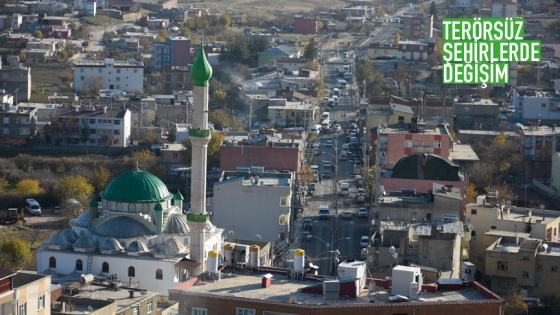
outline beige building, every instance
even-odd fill
[[[416,14],[414,15],[405,15],[401,17],[402,28],[401,39],[404,40],[414,41],[424,39],[433,38],[433,15],[427,14]]]
[[[540,297],[553,295],[558,292],[558,283],[560,260],[560,243],[545,242],[539,239],[529,238],[523,238],[524,235],[511,236],[499,236],[495,234],[493,235],[485,235],[484,239],[490,243],[485,254],[486,275],[491,278],[491,290],[497,293],[506,294],[513,288],[520,287],[523,295],[534,297]]]
[[[466,221],[473,226],[472,237],[470,244],[470,256],[471,262],[475,264],[478,270],[484,274],[488,265],[485,261],[487,249],[490,243],[485,241],[485,233],[490,232],[488,235],[496,235],[496,237],[514,237],[516,233],[519,238],[532,238],[550,242],[559,242],[560,213],[556,211],[536,209],[531,209],[509,206],[502,209],[495,206],[490,206],[483,202],[484,198],[479,197],[477,203],[466,205]]]
[[[285,99],[269,99],[268,110],[268,118],[271,123],[276,124],[283,125],[287,127],[302,127],[309,125],[313,122],[313,115],[315,107],[313,103],[307,103],[303,101],[290,102]]]
[[[4,269],[0,269],[0,314],[31,314],[44,315],[51,314],[50,310],[51,300],[51,277],[47,275],[38,275],[33,273],[21,272],[14,272]]]

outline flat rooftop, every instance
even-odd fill
[[[462,144],[458,144],[454,143],[452,148],[453,148],[451,152],[450,153],[452,162],[453,161],[478,161],[480,160],[478,156],[471,146],[469,145]]]
[[[296,298],[298,302],[313,305],[325,305],[322,294],[304,293],[300,290],[309,286],[316,286],[321,284],[321,281],[309,280],[298,280],[290,279],[284,275],[280,274],[273,274],[271,287],[265,288],[261,288],[261,277],[267,273],[242,274],[234,273],[223,274],[221,280],[214,282],[201,282],[189,288],[183,289],[181,285],[173,289],[174,290],[187,292],[193,295],[206,295],[243,298],[284,303],[289,303],[289,300]],[[419,300],[411,300],[412,303],[431,302],[442,302],[487,300],[486,297],[474,290],[465,289],[456,291],[442,291],[437,293],[419,292]],[[368,289],[363,289],[357,299],[351,299],[329,300],[326,304],[370,304],[373,300],[377,304],[381,304],[388,303],[388,299],[392,294],[388,291],[380,287],[377,291],[370,293]]]
[[[446,128],[442,126],[435,126],[431,124],[426,125],[424,129],[412,134],[422,134],[443,135],[448,135],[448,132]],[[390,126],[380,129],[380,135],[389,134],[402,134],[411,133],[410,130],[409,123],[405,123],[403,127],[394,127]]]
[[[158,295],[158,293],[150,291],[142,290],[135,288],[122,287],[118,290],[110,289],[108,285],[96,285],[94,284],[82,286],[78,283],[70,285],[77,294],[72,295],[73,298],[85,298],[95,300],[114,302],[117,304],[117,310],[122,310],[140,302]],[[90,305],[76,303],[76,299],[74,299],[72,305],[75,308],[70,312],[65,312],[65,314],[84,314],[85,311],[89,313],[88,309]],[[133,292],[131,297],[131,292]]]

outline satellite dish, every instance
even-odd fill
[[[389,249],[390,253],[395,253],[396,250],[394,246],[391,246]]]
[[[544,204],[542,204],[538,207],[540,207],[540,209],[544,209],[545,208]]]
[[[394,252],[390,255],[395,259],[397,259],[399,255],[398,254],[397,252]]]

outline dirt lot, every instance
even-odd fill
[[[329,11],[347,5],[347,2],[338,0],[311,0],[307,1],[293,0],[285,0],[283,1],[271,0],[207,0],[203,2],[189,1],[179,1],[184,6],[194,5],[196,7],[205,7],[218,10],[221,12],[227,12],[244,13],[253,16],[273,16],[275,12],[290,13],[301,13],[319,11]]]

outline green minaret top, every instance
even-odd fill
[[[193,79],[194,86],[208,86],[208,82],[212,75],[212,69],[206,58],[203,47],[203,45],[201,42],[199,54],[197,58],[193,64],[191,71],[191,75]]]

